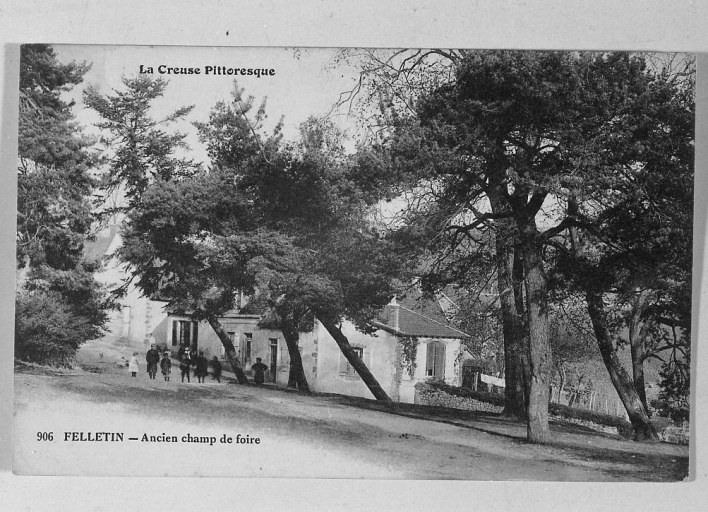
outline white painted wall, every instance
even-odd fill
[[[107,336],[122,340],[135,347],[144,347],[144,341],[166,317],[165,302],[149,300],[135,286],[130,284],[126,294],[119,302],[121,306],[120,311],[110,311],[107,327]],[[104,264],[103,270],[95,274],[96,280],[104,285],[109,289],[114,289],[120,286],[125,278],[129,276],[128,266],[119,262],[116,258],[112,258]],[[116,233],[107,250],[107,254],[114,254],[120,245],[120,238]]]
[[[287,385],[289,373],[290,357],[281,330],[265,329],[258,327],[259,317],[255,315],[232,315],[220,319],[221,324],[225,331],[234,333],[234,345],[240,361],[245,370],[250,374],[251,367],[256,361],[257,356],[261,358],[263,363],[270,366],[270,339],[277,339],[276,384]],[[225,361],[223,346],[220,340],[208,322],[198,322],[198,349],[204,351],[206,357],[210,359],[215,355]],[[300,350],[306,377],[309,382],[315,379],[316,371],[316,354],[313,358],[312,351],[305,350],[305,345],[313,346],[311,339],[313,333],[300,333]],[[174,355],[179,347],[172,345],[172,324],[181,320],[188,320],[189,317],[170,315],[155,334],[157,343],[167,343]],[[246,333],[252,333],[251,351],[250,358],[246,358]],[[266,382],[269,382],[269,374],[266,374]]]
[[[432,339],[421,339],[417,347],[416,360],[417,365],[413,377],[402,370],[400,384],[396,382],[396,347],[399,340],[393,335],[381,329],[373,335],[367,335],[357,330],[351,322],[343,322],[342,330],[352,346],[363,348],[363,361],[385,391],[392,397],[398,396],[400,402],[414,403],[415,383],[428,379],[425,374],[427,344]],[[373,398],[366,385],[354,371],[344,374],[340,370],[345,360],[336,342],[319,322],[315,322],[314,330],[310,333],[301,333],[299,345],[306,377],[312,391]],[[234,315],[219,319],[225,331],[235,333],[234,345],[244,367],[248,371],[258,356],[266,365],[270,365],[270,338],[278,340],[276,384],[287,385],[290,359],[281,330],[258,328],[259,317],[252,315]],[[459,339],[438,340],[445,343],[445,382],[455,386],[461,383],[462,360],[459,356],[463,349]],[[223,353],[221,341],[208,323],[199,322],[198,346],[210,360],[214,354],[221,357]],[[170,315],[154,332],[157,343],[167,343],[175,354],[178,347],[172,345],[172,323],[189,318]],[[245,333],[252,333],[251,359],[245,359]]]
[[[314,387],[314,391],[333,393],[372,398],[372,394],[359,376],[352,372],[345,375],[340,374],[340,364],[344,362],[344,357],[335,341],[320,323],[316,322],[315,332],[316,336],[315,340],[317,359],[317,377]],[[395,343],[395,337],[384,331],[378,331],[376,337],[367,335],[357,330],[351,322],[344,322],[342,330],[352,347],[363,347],[363,361],[385,391],[390,394],[394,379]]]

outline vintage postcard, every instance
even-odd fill
[[[274,477],[295,478],[621,482],[675,482],[688,478],[689,447],[695,123],[695,57],[684,53],[415,49],[179,47],[26,44],[20,55],[13,471],[21,475]]]

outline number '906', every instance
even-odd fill
[[[53,441],[53,432],[37,432],[37,441]]]

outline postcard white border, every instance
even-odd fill
[[[262,510],[439,510],[453,506],[465,510],[548,510],[556,506],[563,510],[647,510],[662,509],[701,510],[708,494],[708,480],[705,435],[695,435],[706,431],[705,392],[708,388],[705,349],[695,349],[694,390],[702,414],[692,422],[696,446],[692,450],[692,482],[668,484],[519,483],[304,480],[261,480],[128,478],[15,477],[11,474],[12,352],[15,186],[14,181],[17,111],[15,62],[19,49],[5,43],[152,44],[215,46],[320,46],[522,48],[708,51],[705,1],[633,0],[560,1],[480,0],[464,4],[458,0],[418,1],[409,0],[341,2],[334,0],[280,1],[215,1],[207,9],[192,0],[153,1],[131,0],[119,2],[70,0],[58,2],[27,0],[0,7],[2,80],[0,84],[2,153],[0,243],[3,292],[0,296],[0,325],[4,326],[0,354],[0,492],[4,508],[36,510],[68,510],[132,508],[181,510],[250,507],[255,504],[238,503],[238,489],[247,486],[264,497]],[[708,160],[708,99],[705,86],[699,92],[697,148],[696,197],[708,197],[708,178],[705,174]],[[697,208],[696,240],[697,256],[704,254],[706,202]],[[708,82],[708,56],[699,58],[699,82]],[[701,299],[708,291],[702,271],[694,273],[695,286],[702,285]],[[705,299],[699,304],[701,324],[708,321]],[[144,497],[164,489],[151,506]],[[704,331],[696,314],[696,337]],[[184,488],[192,503],[178,489]]]

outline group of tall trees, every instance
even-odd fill
[[[83,135],[73,119],[71,104],[62,98],[62,94],[81,82],[88,68],[85,64],[60,64],[53,49],[47,45],[24,45],[21,50],[18,166],[17,247],[17,273],[15,341],[15,357],[26,361],[55,364],[72,364],[76,349],[85,341],[100,337],[111,302],[93,276],[97,264],[84,259],[84,244],[90,237],[92,225],[92,195],[97,187],[92,175],[97,165],[97,158],[90,150],[92,141]]]
[[[361,97],[371,135],[352,152],[345,150],[341,133],[327,120],[309,118],[294,141],[284,140],[281,122],[266,133],[266,107],[235,85],[231,101],[216,103],[206,121],[194,123],[211,160],[206,166],[181,156],[187,151],[184,134],[167,131],[170,123],[184,119],[191,109],[182,107],[158,122],[151,117],[151,104],[167,90],[165,81],[145,76],[123,79],[123,88],[106,94],[89,87],[83,99],[100,116],[105,164],[100,185],[88,176],[94,161],[70,120],[69,106],[59,100],[59,90],[80,81],[86,67],[57,64],[50,47],[24,47],[22,92],[20,194],[18,225],[18,264],[31,272],[19,300],[65,300],[70,307],[95,307],[79,316],[96,330],[104,319],[96,289],[79,254],[91,224],[88,197],[96,187],[120,190],[125,220],[120,256],[133,268],[133,281],[148,296],[168,301],[172,309],[209,322],[219,337],[238,380],[246,380],[234,347],[218,320],[244,292],[252,298],[250,306],[269,316],[282,331],[291,358],[290,386],[309,391],[298,347],[298,332],[316,317],[378,400],[390,399],[349,344],[340,327],[346,317],[366,332],[378,311],[416,277],[430,293],[452,284],[481,300],[469,300],[477,322],[496,310],[488,338],[503,340],[507,414],[527,421],[529,441],[543,442],[549,439],[548,406],[554,344],[565,358],[577,357],[578,347],[560,340],[577,332],[557,325],[563,305],[573,304],[573,321],[592,335],[613,384],[626,409],[638,439],[654,439],[642,368],[649,358],[664,359],[664,404],[687,404],[690,333],[694,126],[694,90],[691,60],[656,61],[640,54],[606,53],[487,51],[397,51],[384,57],[372,51],[355,57],[362,74],[358,89],[341,98]],[[385,226],[375,221],[371,210],[388,199],[398,206],[394,221]],[[618,353],[626,346],[632,354],[631,374],[621,365]],[[46,197],[46,189],[59,186],[62,193]]]
[[[422,247],[431,286],[463,281],[470,269],[494,255],[505,350],[507,412],[527,419],[529,440],[548,440],[548,395],[551,364],[549,312],[554,301],[581,300],[605,365],[639,439],[657,439],[648,415],[641,363],[664,350],[678,348],[685,359],[690,330],[690,285],[693,194],[693,85],[690,77],[691,62],[684,68],[650,65],[645,56],[624,53],[419,51],[396,53],[385,60],[372,53],[366,56],[373,89],[358,93],[381,98],[374,162],[361,175],[379,189],[418,196],[398,233],[401,240],[409,240],[413,253]],[[422,76],[444,64],[451,71],[446,81],[427,87]],[[617,353],[624,341],[632,347],[634,377],[622,367]]]
[[[108,171],[115,184],[123,187],[129,204],[120,256],[132,267],[136,284],[146,295],[168,301],[171,309],[208,322],[218,335],[239,382],[247,381],[234,347],[218,319],[236,306],[236,298],[245,294],[251,298],[249,306],[267,314],[282,331],[291,360],[289,384],[303,391],[309,390],[298,346],[299,331],[314,316],[332,335],[346,357],[378,399],[390,399],[343,335],[339,324],[344,315],[364,326],[391,297],[399,269],[386,241],[366,222],[367,202],[352,184],[350,159],[344,152],[340,134],[331,124],[312,119],[302,125],[299,142],[283,142],[279,123],[270,134],[262,129],[266,114],[265,102],[256,108],[253,97],[245,97],[242,89],[235,85],[231,102],[217,102],[205,122],[195,123],[211,161],[206,169],[173,157],[183,143],[183,136],[158,137],[151,131],[156,124],[149,118],[151,101],[162,94],[164,81],[144,78],[124,79],[123,90],[104,95],[89,89],[85,102],[100,114],[112,154]],[[188,110],[180,109],[170,119]]]

